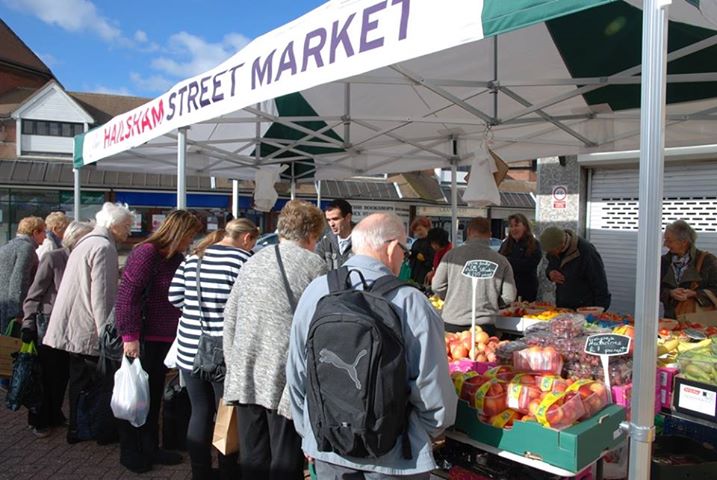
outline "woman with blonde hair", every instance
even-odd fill
[[[182,461],[181,455],[159,448],[159,415],[166,372],[164,360],[176,334],[180,312],[167,299],[168,290],[175,272],[184,259],[184,253],[202,228],[200,220],[193,214],[185,210],[176,210],[171,212],[157,230],[148,238],[136,246],[127,258],[118,290],[115,308],[115,325],[124,343],[124,354],[130,358],[140,358],[143,368],[149,376],[150,408],[146,423],[137,429],[125,421],[120,421],[120,463],[133,472],[143,472],[149,470],[153,464],[176,464]],[[140,351],[140,339],[143,343]]]
[[[65,231],[71,221],[62,211],[57,211],[49,214],[45,219],[46,237],[44,241],[36,251],[39,259],[43,257],[44,254],[56,249],[60,249],[63,247],[62,242]]]
[[[0,332],[5,332],[9,322],[13,320],[21,321],[22,317],[22,305],[33,279],[38,266],[38,259],[35,251],[45,238],[45,224],[42,218],[36,217],[26,217],[21,220],[18,225],[16,237],[6,244],[0,247]]]
[[[94,226],[91,222],[82,222],[72,221],[63,232],[62,248],[51,250],[40,259],[38,269],[23,305],[24,316],[22,330],[22,341],[28,343],[34,340],[38,345],[38,355],[41,366],[42,390],[43,394],[41,407],[38,413],[28,412],[28,424],[32,429],[33,434],[39,438],[49,435],[51,427],[62,426],[66,420],[62,410],[69,373],[69,352],[48,347],[42,341],[65,270],[70,253],[80,239],[93,230]]]
[[[169,292],[169,301],[182,311],[177,332],[177,362],[190,399],[191,413],[187,434],[187,447],[191,462],[193,480],[213,479],[211,465],[211,445],[214,417],[218,403],[223,395],[223,378],[220,372],[210,380],[192,374],[201,335],[208,335],[221,341],[224,323],[224,306],[242,266],[252,255],[251,250],[255,245],[259,231],[249,219],[239,218],[229,222],[224,230],[222,238],[217,241],[220,232],[208,234],[199,244],[192,255],[187,258],[176,271]],[[219,454],[220,478],[233,478],[237,459],[237,454],[226,456]]]
[[[243,267],[232,290],[224,312],[224,345],[227,368],[224,395],[225,401],[237,404],[241,479],[303,479],[304,458],[301,448],[301,440],[294,427],[291,417],[285,370],[292,319],[296,305],[304,290],[313,279],[327,272],[328,265],[314,250],[325,229],[324,214],[315,206],[306,202],[294,200],[287,203],[280,212],[277,228],[280,241],[277,246],[264,248],[255,254]]]

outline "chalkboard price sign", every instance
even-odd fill
[[[469,260],[464,266],[462,273],[465,276],[478,279],[489,279],[493,278],[498,268],[498,264],[487,260]]]
[[[596,334],[588,337],[585,346],[585,352],[593,355],[610,356],[626,355],[630,350],[631,337],[625,335],[613,334]]]

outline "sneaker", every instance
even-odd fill
[[[51,432],[52,431],[48,428],[41,428],[33,427],[31,431],[32,431],[33,435],[38,438],[45,438],[49,436]]]
[[[164,449],[158,449],[154,456],[153,461],[154,464],[167,465],[176,465],[182,463],[183,459],[182,455],[176,452],[169,451]]]

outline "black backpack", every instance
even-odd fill
[[[397,441],[402,437],[403,457],[411,458],[407,429],[409,411],[406,354],[403,340],[401,320],[391,303],[384,296],[389,292],[408,285],[391,275],[383,276],[368,286],[361,272],[343,267],[328,273],[329,293],[318,301],[307,335],[307,403],[310,422],[320,451],[334,452],[342,456],[362,458],[375,458],[383,456],[393,449]],[[363,290],[352,289],[350,274],[360,275]]]

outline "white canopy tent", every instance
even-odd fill
[[[714,27],[693,4],[682,0],[670,7],[671,18],[682,23],[670,24],[669,74],[665,67],[668,0],[646,0],[643,30],[634,26],[636,17],[642,26],[643,14],[626,3],[607,0],[560,1],[518,0],[512,2],[455,0],[447,4],[425,0],[330,2],[303,17],[260,38],[215,69],[182,82],[148,104],[115,119],[77,141],[76,166],[99,162],[101,168],[138,168],[169,172],[185,162],[191,173],[242,178],[263,165],[299,161],[309,165],[311,178],[341,178],[359,174],[400,172],[469,162],[485,140],[507,162],[543,156],[634,148],[641,144],[640,224],[636,323],[638,327],[636,362],[631,478],[647,478],[652,417],[646,417],[654,390],[654,363],[659,277],[662,152],[665,143],[672,146],[712,143],[717,109],[717,76]],[[277,116],[276,98],[299,91],[313,113]],[[276,123],[304,135],[297,138],[265,136]],[[185,148],[177,156],[177,129],[188,126]],[[333,152],[307,153],[307,147],[320,147],[333,146]],[[320,120],[322,128],[305,128],[301,123]],[[262,145],[273,145],[273,154],[262,155]],[[641,102],[634,98],[639,83],[643,83]]]

